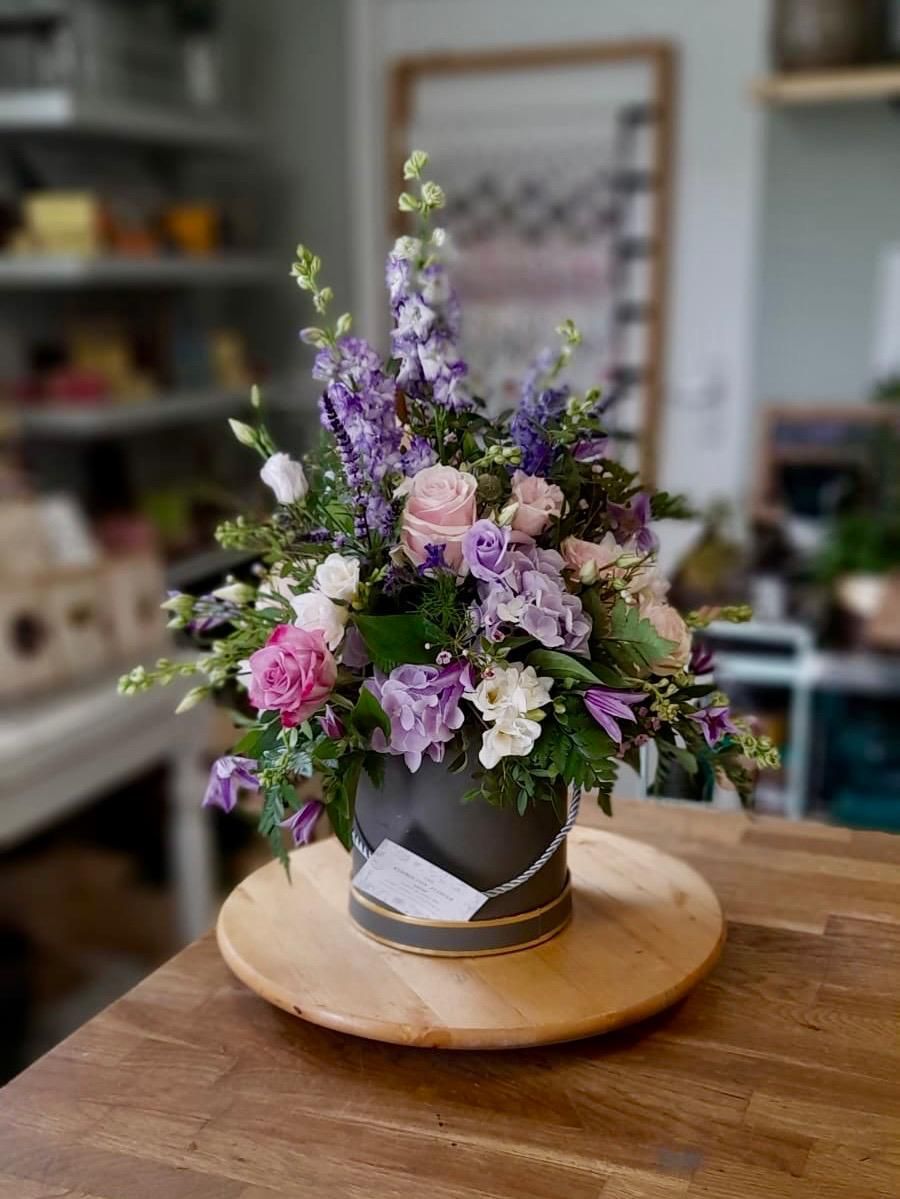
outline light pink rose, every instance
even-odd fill
[[[401,543],[409,559],[417,565],[426,561],[426,545],[444,545],[444,560],[451,569],[457,570],[462,562],[461,540],[476,520],[476,494],[477,482],[474,475],[462,472],[450,466],[434,465],[418,472],[410,482],[406,504],[402,519]]]
[[[319,708],[330,693],[336,680],[337,670],[335,660],[326,645],[323,632],[319,629],[304,630],[288,625],[280,625],[272,632],[265,646],[252,654],[249,659],[250,679],[248,691],[249,700],[259,711],[279,711],[284,727],[295,727]]]
[[[538,536],[548,525],[552,518],[561,515],[564,502],[564,495],[560,488],[541,477],[529,475],[518,469],[512,478],[512,497],[519,505],[513,518],[512,528],[534,537]]]
[[[582,583],[589,584],[596,582],[598,578],[611,579],[617,573],[613,567],[625,550],[617,543],[612,533],[607,533],[599,543],[590,542],[572,537],[566,538],[560,547],[565,563],[565,569],[576,576]]]
[[[674,648],[660,661],[654,664],[653,672],[660,675],[673,674],[686,668],[691,654],[691,633],[678,611],[663,600],[655,598],[652,594],[646,592],[640,597],[639,614],[650,621],[659,635],[674,644]]]

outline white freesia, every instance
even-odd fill
[[[309,487],[303,466],[285,453],[279,452],[270,456],[261,468],[260,477],[264,483],[272,489],[278,502],[284,504],[302,501],[307,494]]]
[[[305,630],[319,629],[323,632],[329,649],[335,650],[344,636],[344,629],[349,613],[346,607],[336,604],[322,592],[314,590],[294,597],[290,600],[295,616],[294,625]]]
[[[525,756],[530,753],[541,730],[540,723],[514,713],[514,709],[510,708],[490,728],[484,731],[478,759],[485,768],[491,769],[503,758],[509,756]]]
[[[360,566],[358,558],[345,557],[335,552],[327,556],[317,567],[315,573],[315,583],[319,590],[331,599],[351,603],[357,598],[360,578]]]
[[[538,676],[534,668],[517,662],[505,667],[493,667],[484,677],[475,690],[464,694],[489,722],[509,722],[511,716],[520,716],[544,706],[551,702],[550,690],[554,681],[550,678]]]

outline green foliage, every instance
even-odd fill
[[[399,664],[432,664],[444,639],[441,629],[419,614],[374,616],[358,614],[353,617],[373,661],[380,669],[388,672]]]
[[[604,635],[603,647],[619,668],[628,674],[648,672],[676,647],[676,643],[661,637],[648,619],[641,617],[636,606],[627,603],[620,597],[612,607],[609,632]]]
[[[601,685],[617,688],[624,688],[627,682],[620,674],[599,663],[588,662],[583,658],[552,650],[533,650],[527,657],[526,661],[536,669],[538,673],[558,680],[570,688],[578,684],[589,686]]]
[[[372,735],[376,728],[380,728],[386,737],[390,737],[391,728],[390,721],[377,698],[366,686],[360,688],[359,695],[356,704],[348,714],[347,719],[349,725],[362,739],[365,745],[369,745]]]
[[[684,496],[663,491],[657,491],[651,495],[651,513],[654,520],[667,519],[677,519],[681,520],[694,518],[697,514]]]

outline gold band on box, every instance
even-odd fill
[[[365,934],[385,945],[430,956],[470,956],[499,954],[537,945],[558,933],[570,919],[572,911],[572,892],[568,874],[564,889],[554,900],[540,907],[514,915],[484,920],[458,921],[439,921],[406,916],[372,899],[351,884],[349,908],[352,919]]]

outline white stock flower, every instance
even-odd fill
[[[272,489],[279,504],[285,504],[302,501],[308,492],[309,487],[303,466],[285,453],[279,452],[270,456],[261,468],[260,477],[264,483]]]
[[[331,553],[319,564],[315,571],[315,583],[319,590],[331,599],[351,603],[356,599],[359,587],[360,575],[360,567],[358,559],[351,557],[345,557],[337,553]]]
[[[322,592],[314,590],[291,598],[290,602],[295,614],[294,626],[306,630],[320,629],[323,633],[329,649],[335,650],[344,636],[344,628],[349,614],[347,608],[335,603]]]
[[[487,673],[474,691],[466,693],[465,698],[469,699],[489,722],[498,722],[533,711],[551,702],[550,690],[554,681],[550,678],[538,676],[534,668],[517,662],[505,667],[494,667]]]
[[[500,759],[509,756],[525,756],[530,753],[533,746],[541,731],[541,726],[538,722],[515,714],[513,708],[508,708],[502,718],[483,733],[479,760],[484,767],[489,769],[497,765]]]

